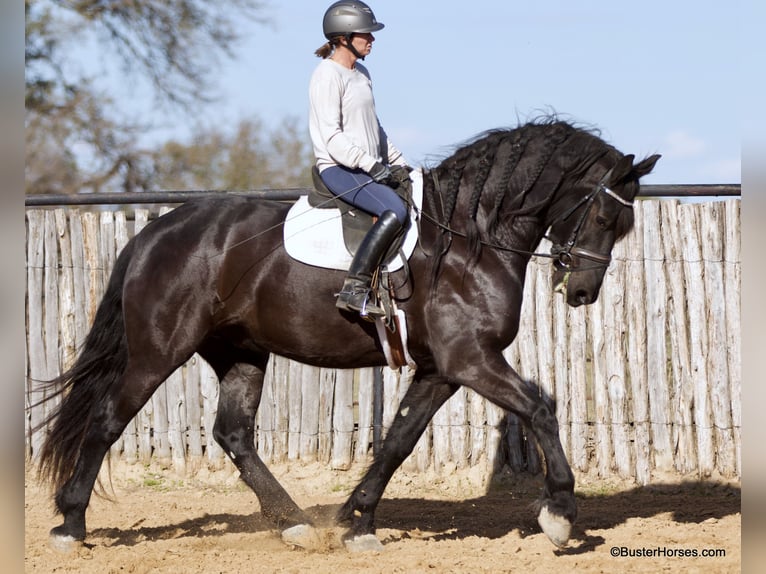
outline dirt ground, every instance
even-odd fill
[[[568,548],[558,551],[540,531],[531,506],[540,493],[540,479],[501,476],[493,481],[488,493],[477,478],[464,471],[425,475],[396,474],[377,512],[378,536],[385,546],[381,553],[350,554],[339,541],[343,530],[332,527],[331,518],[364,470],[330,471],[309,465],[280,466],[272,469],[297,502],[318,520],[324,548],[313,552],[287,547],[260,513],[257,500],[231,470],[196,473],[193,479],[180,479],[169,470],[125,465],[112,470],[113,502],[94,497],[87,513],[87,542],[67,555],[49,547],[48,530],[61,522],[55,513],[46,487],[37,483],[31,466],[25,472],[25,572],[117,574],[130,573],[331,573],[395,573],[448,572],[452,573],[549,572],[740,572],[740,486],[721,482],[678,481],[641,488],[617,483],[580,479],[577,489],[579,516]],[[702,556],[708,550],[723,551],[725,556]]]

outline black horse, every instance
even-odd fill
[[[312,267],[293,261],[284,250],[281,229],[289,206],[280,202],[230,197],[190,201],[149,224],[121,251],[81,353],[72,368],[54,381],[64,400],[48,422],[49,433],[41,451],[40,472],[56,488],[55,503],[65,522],[51,531],[52,541],[69,545],[86,538],[85,512],[103,460],[110,447],[166,377],[197,352],[213,367],[221,383],[214,435],[259,499],[262,513],[276,522],[289,542],[312,534],[310,521],[260,460],[254,445],[254,426],[267,362],[272,352],[317,367],[354,368],[386,364],[373,325],[335,308],[334,297],[345,274]],[[416,373],[377,457],[336,517],[349,527],[346,540],[366,540],[376,546],[374,512],[392,475],[413,449],[431,417],[462,384],[518,416],[535,435],[545,457],[546,475],[537,520],[555,545],[565,545],[576,517],[574,478],[559,441],[557,418],[535,385],[522,379],[501,355],[517,335],[527,261],[546,232],[553,245],[554,279],[572,307],[596,301],[613,245],[633,224],[632,202],[639,190],[639,178],[652,171],[658,154],[637,163],[590,132],[553,118],[485,133],[424,174],[424,195],[419,244],[409,262],[408,285],[397,305],[407,313],[410,354],[417,364]],[[393,282],[405,282],[405,270],[398,271]]]

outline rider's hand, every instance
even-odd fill
[[[368,173],[376,183],[384,183],[390,179],[392,174],[390,167],[379,162],[376,162],[373,166]]]

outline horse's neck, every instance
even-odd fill
[[[537,247],[544,237],[548,226],[536,216],[526,215],[520,215],[501,218],[491,239],[486,229],[480,227],[479,231],[484,242],[490,244],[487,248],[491,249],[493,244],[497,246],[531,252]],[[423,209],[428,218],[438,222],[430,227],[444,226],[441,231],[454,230],[458,231],[464,227],[457,221],[447,220],[451,215],[453,219],[458,210],[454,214],[445,213],[448,201],[442,194],[437,170],[433,170],[424,176],[424,198]],[[430,245],[439,234],[429,234],[421,240]],[[480,210],[478,220],[487,220],[486,206],[482,206]]]

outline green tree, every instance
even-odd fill
[[[147,81],[159,106],[190,113],[200,104],[210,101],[212,74],[220,57],[231,57],[237,41],[235,25],[244,18],[261,21],[262,3],[257,0],[130,0],[25,0],[26,28],[26,73],[27,193],[94,191],[122,189],[128,191],[146,188],[147,183],[146,152],[137,148],[136,134],[150,127],[123,117],[106,94],[97,90],[92,79],[73,69],[70,62],[71,47],[89,38],[106,51],[113,53],[127,81]]]
[[[202,190],[209,189],[244,190],[271,187],[276,188],[307,187],[311,185],[310,169],[313,162],[312,150],[303,130],[298,128],[299,122],[294,118],[288,118],[269,132],[259,119],[243,119],[231,134],[218,129],[197,132],[188,144],[170,141],[155,151],[145,179],[153,189],[178,190]]]

